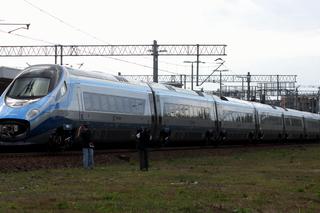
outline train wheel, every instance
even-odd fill
[[[51,151],[55,152],[58,151],[63,151],[69,148],[70,147],[70,143],[69,142],[62,134],[57,134],[57,133],[53,135],[52,136],[48,145],[48,150]]]
[[[205,140],[204,145],[206,146],[210,146],[214,144],[214,140],[210,137],[206,137]]]

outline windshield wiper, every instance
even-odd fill
[[[33,80],[31,81],[23,87],[21,91],[18,93],[17,93],[16,97],[26,96],[27,92],[29,91],[31,92],[35,81]]]

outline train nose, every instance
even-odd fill
[[[0,140],[3,141],[20,141],[25,139],[28,133],[29,129],[29,122],[20,120],[0,120]]]

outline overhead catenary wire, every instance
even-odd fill
[[[102,42],[106,44],[111,45],[110,43],[91,34],[69,23],[54,15],[46,10],[43,9],[27,0],[22,0],[31,6],[32,7],[38,10],[44,14],[51,17],[52,18],[69,27],[90,37],[98,41]],[[141,66],[148,68],[153,69],[153,67],[126,60],[121,59],[113,57],[106,57],[111,59],[127,63],[129,63]],[[174,72],[163,69],[159,69],[159,71],[166,72],[172,74],[180,74],[175,72]],[[184,65],[175,64],[167,62],[159,62],[173,65],[178,66],[182,66]]]
[[[16,33],[9,33],[5,31],[0,29],[0,32],[6,34],[20,37],[31,40],[38,41],[49,44],[54,45],[55,43],[48,41],[32,37],[18,34]],[[134,62],[126,60],[113,57],[110,57],[104,56],[102,57],[108,58],[114,60],[120,61],[126,63],[132,64],[134,65],[143,67],[152,69],[152,67],[147,65],[141,64]],[[159,71],[161,71],[173,74],[177,74],[179,73],[172,72],[168,70],[163,69],[159,69]]]
[[[111,44],[107,42],[81,29],[65,21],[49,12],[41,8],[27,0],[22,0],[34,8],[47,15],[63,24],[73,29],[86,35],[99,41],[110,45]]]
[[[38,41],[49,44],[54,45],[55,43],[45,40],[29,36],[23,35],[16,33],[10,33],[0,29],[0,32],[6,34],[15,36],[20,37],[26,39],[32,40],[34,41]]]

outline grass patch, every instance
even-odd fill
[[[139,172],[138,167],[138,162],[134,160],[129,163],[120,163],[108,165],[100,165],[89,171],[80,168],[41,170],[34,171],[5,173],[0,175],[0,212],[110,212],[235,212],[239,213],[262,212],[320,212],[320,145],[312,145],[301,148],[275,148],[232,151],[226,150],[227,154],[220,153],[225,151],[220,149],[219,154],[211,153],[201,153],[197,155],[193,153],[185,153],[182,157],[176,158],[175,156],[157,157],[151,153],[151,166],[149,172]]]

